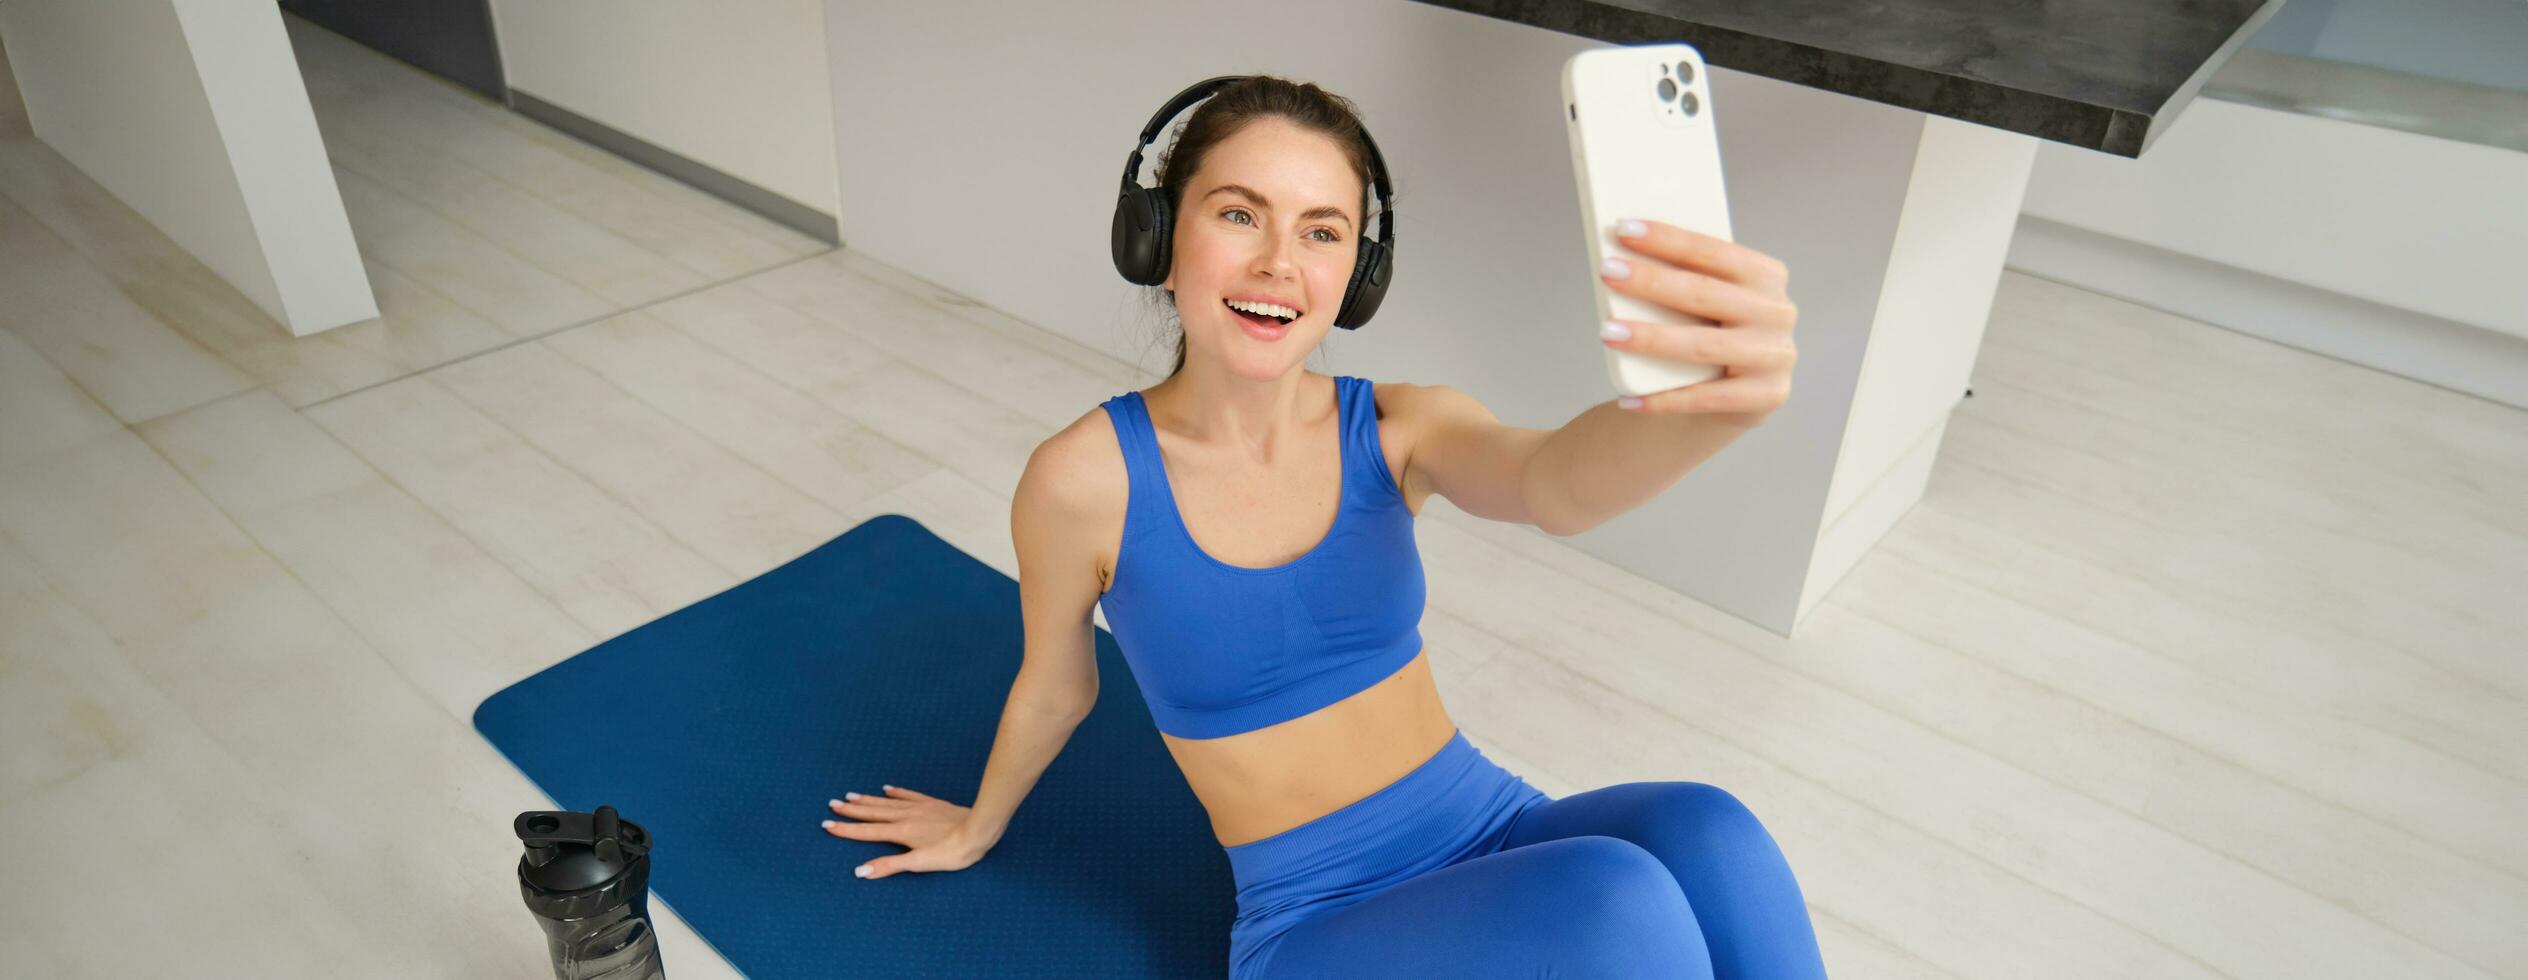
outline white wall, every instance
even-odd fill
[[[105,4],[74,0],[14,0],[0,5],[0,28],[35,135],[299,336],[379,315],[276,5],[207,0],[130,0]]]
[[[2143,157],[2132,161],[2051,143],[2042,144],[2023,211],[2028,214],[2323,289],[2528,338],[2528,278],[2518,271],[2528,252],[2528,153],[2205,98],[2196,100]]]
[[[659,0],[492,0],[491,6],[507,85],[831,216],[837,212],[834,147],[822,10],[818,0],[716,0],[707,4]]]
[[[2528,92],[2528,59],[2520,55],[2528,43],[2528,4],[2518,0],[2288,0],[2249,44],[2266,51],[2375,67],[2500,88]]]
[[[2178,315],[2513,406],[2528,408],[2528,279],[2517,268],[2528,255],[2528,153],[2203,97],[2138,161],[2115,159],[2055,144],[2042,144],[2008,263],[2015,268]]]

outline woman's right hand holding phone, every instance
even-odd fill
[[[980,838],[967,823],[971,809],[902,787],[884,786],[885,796],[847,793],[845,799],[829,800],[829,806],[841,819],[828,819],[823,825],[828,834],[848,839],[899,843],[909,848],[907,852],[874,859],[855,869],[860,878],[882,878],[900,871],[936,872],[961,870],[979,861],[994,841]]]

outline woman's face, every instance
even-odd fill
[[[1364,185],[1341,149],[1332,139],[1277,118],[1258,119],[1213,147],[1189,183],[1175,221],[1171,272],[1163,285],[1172,291],[1187,336],[1188,360],[1206,357],[1224,362],[1234,374],[1259,380],[1278,378],[1301,363],[1331,327],[1357,256],[1354,236],[1362,232],[1359,209]],[[1229,303],[1274,305],[1297,318],[1284,327],[1270,317],[1245,315]]]

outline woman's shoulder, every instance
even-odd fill
[[[1382,381],[1360,377],[1358,381],[1370,388],[1379,420],[1391,424],[1408,421],[1413,417],[1415,408],[1430,386],[1404,381]]]
[[[1130,481],[1121,441],[1104,403],[1087,409],[1079,418],[1040,442],[1030,454],[1012,495],[1012,529],[1027,554],[1021,565],[1070,566],[1092,569],[1086,594],[1093,600],[1109,581],[1125,518]]]
[[[1088,408],[1083,414],[1039,443],[1032,451],[1018,485],[1021,492],[1042,495],[1060,509],[1076,516],[1092,516],[1123,496],[1128,484],[1122,445],[1110,401]]]

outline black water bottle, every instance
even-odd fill
[[[640,825],[621,819],[611,806],[599,806],[594,814],[568,811],[529,811],[518,814],[513,827],[526,850],[517,870],[524,900],[547,934],[557,980],[664,980],[656,940],[645,908],[651,839]]]

